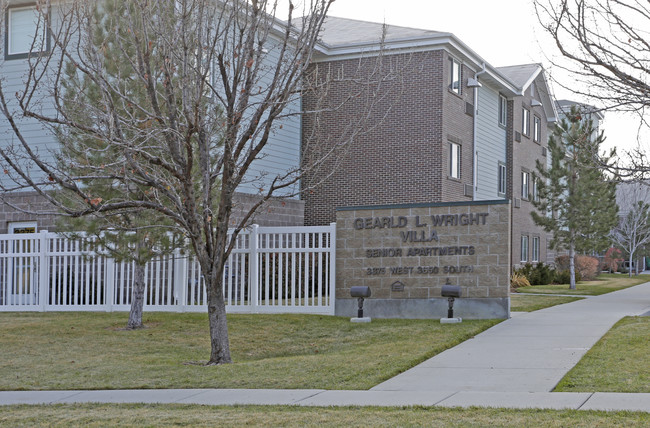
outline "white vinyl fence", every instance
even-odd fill
[[[265,227],[253,226],[247,231],[240,233],[225,270],[223,290],[228,313],[301,313],[334,314],[335,254],[335,224],[322,227]],[[133,282],[133,264],[90,253],[83,246],[82,241],[71,240],[54,233],[42,233],[0,235],[0,311],[129,311]],[[148,264],[146,271],[145,311],[206,311],[205,285],[196,259],[176,251],[171,255],[157,258]]]

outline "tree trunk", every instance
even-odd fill
[[[569,260],[570,266],[569,264],[570,278],[570,287],[571,291],[576,289],[575,270],[575,251],[574,244],[575,243],[571,242],[569,247]]]
[[[232,363],[230,352],[225,304],[221,290],[221,280],[217,281],[213,279],[214,283],[209,285],[208,290],[208,315],[210,331],[211,347],[211,353],[208,365],[216,365]]]
[[[130,329],[138,329],[143,327],[142,320],[144,299],[145,283],[144,279],[145,275],[145,265],[135,263],[134,272],[134,280],[131,304],[127,328]]]
[[[630,255],[628,265],[628,277],[632,277],[632,269],[634,268],[632,266],[633,256],[631,252]]]

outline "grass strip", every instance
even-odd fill
[[[576,284],[576,290],[570,290],[568,284],[560,284],[540,285],[518,288],[516,292],[523,293],[539,293],[558,294],[581,295],[587,295],[591,296],[600,295],[641,284],[650,281],[650,275],[640,275],[631,277],[621,274],[601,274],[595,281],[582,281]]]
[[[546,296],[534,295],[514,294],[511,294],[511,311],[524,312],[530,312],[558,305],[572,302],[577,300],[581,300],[584,298],[565,296]]]
[[[576,366],[560,381],[555,390],[573,392],[614,392],[637,393],[650,393],[650,335],[650,317],[626,317],[621,320],[589,350]]]
[[[166,426],[225,427],[260,426],[305,427],[472,427],[531,427],[535,426],[584,428],[601,427],[644,427],[650,425],[650,414],[641,412],[617,412],[562,410],[521,410],[474,408],[465,409],[455,408],[410,407],[400,408],[355,407],[343,408],[323,408],[280,406],[244,406],[222,407],[187,405],[82,404],[78,405],[28,406],[3,406],[0,415],[0,426],[25,427],[41,426],[62,427],[74,426],[97,427],[118,426],[157,427]]]
[[[145,313],[144,322],[149,328],[132,331],[123,330],[128,313],[1,313],[2,345],[0,349],[0,390],[115,389],[159,388],[278,388],[367,389],[402,372],[432,356],[458,344],[499,322],[495,320],[466,320],[462,323],[441,325],[439,320],[376,319],[367,324],[350,323],[349,318],[311,315],[228,315],[233,364],[208,367],[202,365],[210,356],[207,314]]]

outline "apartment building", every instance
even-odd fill
[[[533,179],[537,161],[547,164],[547,141],[549,129],[557,119],[552,94],[543,69],[539,64],[493,67],[453,34],[391,26],[385,28],[385,39],[380,46],[378,39],[384,28],[380,24],[330,17],[323,30],[321,54],[316,58],[314,66],[319,73],[337,73],[341,76],[352,75],[362,62],[374,57],[382,64],[390,63],[399,77],[383,83],[381,89],[396,94],[372,109],[369,131],[357,135],[343,158],[325,172],[329,178],[311,177],[312,182],[324,182],[318,188],[305,192],[305,225],[325,224],[335,220],[336,209],[340,207],[462,201],[478,201],[508,199],[512,201],[512,266],[517,267],[528,262],[547,261],[547,235],[531,220],[532,200],[537,197],[537,186]],[[335,112],[325,113],[321,119],[331,136],[342,132],[347,119],[356,115],[366,106],[361,102],[343,102],[345,94],[354,93],[359,79],[340,79],[330,91],[335,102],[344,105]],[[313,122],[303,119],[303,138],[313,132]],[[309,107],[315,103],[306,93],[302,102]]]
[[[303,197],[276,201],[262,211],[254,221],[268,225],[318,225],[333,222],[338,207],[462,201],[510,200],[512,213],[511,249],[513,267],[528,262],[547,261],[547,236],[531,219],[532,199],[537,198],[536,185],[532,177],[537,162],[547,163],[546,141],[557,116],[554,102],[543,68],[538,64],[494,67],[451,33],[382,25],[377,23],[331,17],[325,24],[312,66],[315,74],[335,76],[325,94],[304,93],[302,100],[302,110],[316,110],[319,105],[337,106],[320,111],[317,123],[312,116],[292,117],[273,135],[264,157],[255,164],[255,175],[269,178],[279,171],[295,168],[309,153],[301,153],[301,144],[316,135],[323,151],[332,143],[347,138],[349,142],[341,154],[303,180]],[[11,2],[7,11],[3,39],[3,55],[0,67],[6,89],[17,90],[28,68],[27,59],[35,28],[33,24],[34,5]],[[0,231],[54,229],[54,216],[28,214],[6,206],[0,207]],[[15,204],[31,211],[51,211],[34,192],[17,192],[9,196]],[[35,122],[26,124],[35,147],[45,151],[57,145],[54,137]],[[264,187],[249,181],[240,190],[234,215],[255,201],[257,189]],[[0,144],[10,144],[13,137],[4,123],[0,128]],[[49,37],[43,36],[42,50],[50,49]],[[373,97],[350,97],[373,92]]]

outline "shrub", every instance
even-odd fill
[[[528,280],[525,276],[517,272],[514,272],[511,277],[511,288],[514,289],[522,287],[530,286],[531,285]]]
[[[575,259],[576,282],[578,282],[578,274],[580,274],[580,280],[592,280],[596,278],[599,272],[599,260],[595,257],[580,255],[576,255],[574,261]],[[556,257],[556,266],[559,271],[569,271],[569,256],[564,255]]]
[[[570,282],[570,272],[567,268],[566,270],[558,270],[556,271],[554,276],[553,283],[558,284],[569,284]],[[580,272],[576,270],[575,275],[575,277],[576,283],[580,282],[581,278]]]
[[[554,278],[555,274],[554,269],[547,265],[541,262],[534,266],[532,264],[528,263],[518,270],[514,271],[521,275],[525,276],[531,285],[546,285],[552,282]]]
[[[581,280],[595,280],[599,273],[599,261],[596,257],[586,256],[576,256],[575,267],[576,265],[576,271],[580,273],[581,277]]]
[[[609,273],[614,273],[618,271],[619,263],[623,262],[622,251],[619,249],[614,247],[610,247],[605,254],[603,261],[602,269],[611,272]]]

